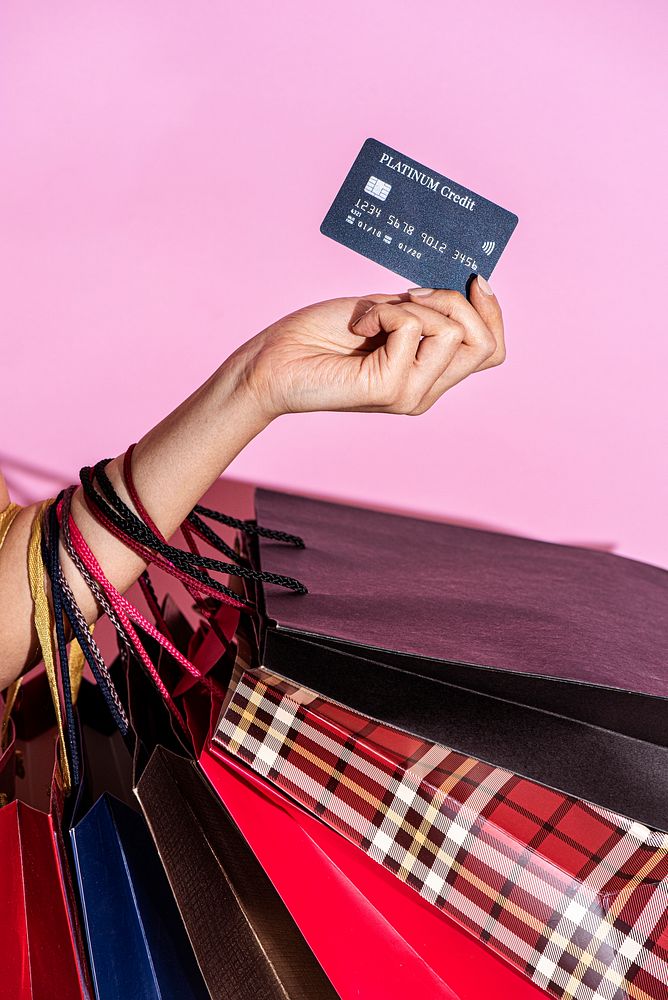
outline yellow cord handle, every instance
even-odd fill
[[[67,756],[62,713],[56,673],[56,652],[53,613],[46,586],[46,573],[41,550],[41,538],[43,522],[46,510],[53,501],[49,499],[40,504],[32,524],[28,548],[28,575],[34,610],[34,622],[46,671],[55,713],[59,740],[59,757],[64,790],[67,795],[71,787],[71,777]],[[85,661],[83,652],[75,638],[70,646],[69,669],[73,703],[76,703],[82,677]],[[0,748],[4,748],[9,726],[9,719],[21,682],[19,678],[7,688],[0,730]],[[22,508],[16,504],[11,504],[0,515],[0,548],[5,540],[12,523]],[[89,629],[93,635],[93,624]]]
[[[66,795],[71,789],[71,776],[66,751],[65,738],[55,665],[56,661],[54,637],[54,623],[52,609],[47,595],[45,583],[45,570],[41,550],[41,535],[43,521],[47,506],[53,501],[47,500],[40,505],[32,524],[28,550],[28,575],[34,610],[34,620],[53,702],[59,739],[59,756],[64,790]]]

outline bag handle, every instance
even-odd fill
[[[116,495],[104,471],[107,461],[97,464],[94,471],[88,468],[82,469],[80,474],[85,498],[89,511],[111,533],[139,555],[147,563],[153,562],[186,585],[195,585],[200,590],[214,597],[223,603],[230,603],[237,607],[247,605],[232,590],[208,575],[204,570],[210,568],[218,569],[227,565],[210,559],[214,566],[196,567],[188,565],[188,557],[193,554],[162,542]],[[98,481],[105,492],[112,497],[115,505],[124,507],[129,517],[122,515],[93,487],[93,476]]]
[[[57,505],[63,497],[64,490],[49,508],[45,521],[42,541],[43,557],[50,580],[59,644],[59,655],[63,680],[68,674],[72,676],[71,695],[75,702],[79,687],[74,687],[75,677],[80,682],[84,661],[87,661],[114,720],[123,735],[127,734],[129,726],[128,719],[113,682],[107,666],[94,638],[94,624],[89,625],[77,603],[72,590],[63,572],[59,556],[61,535],[57,512]],[[74,635],[68,663],[68,652],[64,641],[63,614],[67,617]],[[68,686],[63,682],[64,693],[67,699]],[[80,657],[81,665],[76,661]]]
[[[55,713],[58,736],[58,753],[64,792],[68,795],[72,785],[72,775],[66,749],[65,735],[56,670],[56,655],[53,643],[53,635],[54,621],[45,586],[45,567],[42,555],[41,542],[42,525],[46,510],[52,499],[40,503],[31,527],[28,549],[28,574],[34,612],[34,622],[42,654]]]
[[[255,570],[248,566],[223,561],[177,548],[164,541],[124,503],[115,491],[105,471],[110,460],[104,460],[97,463],[93,470],[85,467],[79,472],[86,499],[90,501],[89,507],[94,514],[91,504],[106,516],[110,522],[127,536],[155,553],[161,555],[176,567],[199,581],[207,583],[207,579],[202,573],[203,568],[243,578],[276,584],[301,594],[307,593],[307,588],[298,580],[292,577]],[[222,593],[232,596],[236,603],[243,603],[233,591],[208,578],[208,584],[215,583]],[[104,496],[100,495],[93,487],[93,476],[99,484]],[[245,525],[250,532],[249,523],[233,519],[228,519],[238,525]],[[297,535],[287,537],[297,539]],[[271,529],[260,529],[265,532]],[[299,539],[303,548],[303,540]]]
[[[205,681],[200,671],[184,655],[115,588],[107,578],[78,528],[70,512],[68,512],[68,525],[70,542],[79,559],[86,568],[88,575],[94,578],[100,590],[104,591],[107,601],[113,608],[116,618],[120,623],[122,637],[130,640],[145,668],[151,677],[167,705],[181,727],[187,734],[187,726],[134,628],[134,624],[138,625],[143,631],[157,641],[183,667],[196,678]],[[59,520],[63,524],[63,504],[62,499],[57,508]]]

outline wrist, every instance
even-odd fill
[[[228,433],[231,428],[230,423],[234,421],[246,444],[269,425],[278,414],[273,408],[267,393],[263,392],[254,372],[252,364],[245,363],[243,359],[232,354],[213,375],[213,390],[216,402],[216,408]]]
[[[169,537],[204,494],[252,439],[264,429],[270,421],[253,394],[238,376],[238,372],[226,362],[194,392],[137,443],[133,456],[133,473],[138,492],[145,506],[164,535]]]

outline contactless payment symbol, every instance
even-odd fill
[[[365,192],[382,201],[386,200],[392,185],[386,182],[384,182],[371,174],[364,189]]]
[[[482,249],[484,253],[488,256],[490,256],[494,250],[496,245],[495,241],[486,241],[482,243]]]

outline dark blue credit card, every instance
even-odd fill
[[[470,275],[479,273],[489,278],[518,222],[517,216],[461,185],[370,137],[362,147],[320,228],[323,234],[373,260],[422,287],[449,288],[465,292]]]

